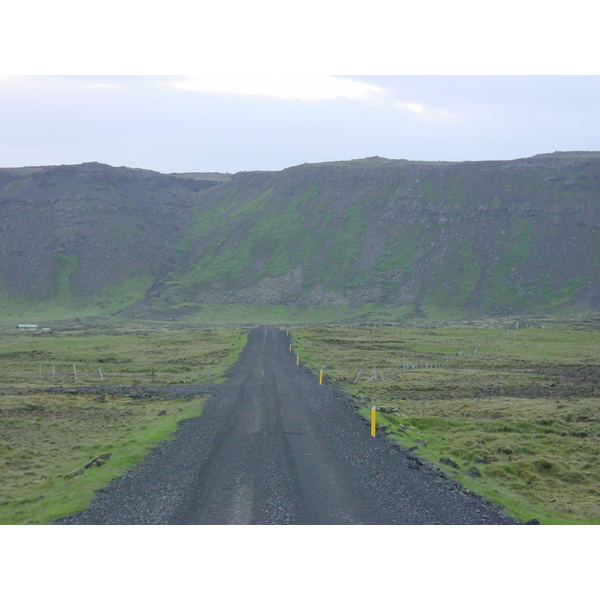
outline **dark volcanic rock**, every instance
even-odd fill
[[[0,252],[5,256],[0,273],[0,281],[9,291],[34,299],[44,300],[62,296],[78,298],[94,297],[107,285],[117,284],[146,272],[158,276],[173,260],[173,244],[188,221],[188,215],[200,192],[216,183],[208,181],[197,181],[145,170],[111,166],[98,163],[85,163],[80,165],[69,165],[16,169],[0,169]]]
[[[96,466],[98,467],[103,465],[110,459],[111,455],[111,453],[104,453],[99,456],[95,458],[84,466],[84,469],[87,469],[93,467],[91,466]]]
[[[506,315],[547,307],[600,308],[600,273],[597,268],[600,219],[600,152],[562,152],[509,161],[457,162],[422,162],[379,158],[301,165],[276,172],[239,173],[221,183],[95,163],[0,170],[0,284],[7,293],[37,300],[94,301],[108,288],[123,305],[118,312],[124,316],[151,316],[172,319],[199,311],[198,303],[283,304],[295,306],[360,304],[411,305],[415,317],[423,314],[421,307],[430,304],[485,314]]]
[[[478,478],[481,477],[481,473],[477,467],[472,467],[468,472],[467,474],[472,477],[474,478]]]
[[[441,459],[440,457],[440,462],[454,469],[459,470],[459,467],[457,463],[451,459],[446,457],[442,457]]]

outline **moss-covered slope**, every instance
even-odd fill
[[[520,312],[569,304],[581,307],[598,307],[600,300],[599,259],[600,153],[558,153],[520,160],[473,163],[429,163],[372,159],[299,166],[275,173],[239,173],[228,183],[208,190],[178,245],[180,259],[170,275],[168,293],[179,301],[301,305],[380,303],[387,305],[411,304],[418,310],[429,304],[473,312],[498,313]]]
[[[90,163],[74,166],[0,169],[0,299],[6,302],[102,303],[125,315],[178,317],[195,312],[203,305],[359,306],[369,302],[383,307],[406,306],[418,314],[436,308],[486,314],[507,314],[567,307],[600,308],[600,152],[569,152],[509,161],[467,162],[416,162],[378,158],[295,166],[278,172],[241,172],[230,178],[195,174],[180,176]]]

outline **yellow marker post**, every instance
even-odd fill
[[[299,356],[297,356],[296,359],[296,366],[300,365],[299,364]]]
[[[375,437],[376,435],[376,408],[374,405],[371,410],[371,436]]]
[[[289,346],[289,350],[291,353],[292,349],[292,344],[290,344]]]
[[[320,370],[319,379],[319,385],[321,385],[323,381],[323,370]]]

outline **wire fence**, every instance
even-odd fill
[[[476,359],[483,356],[487,347],[492,345],[509,332],[509,328],[503,328],[498,333],[488,340],[480,342],[478,346],[473,346],[450,353],[436,356],[428,355],[407,355],[388,357],[393,360],[382,360],[379,366],[357,367],[352,370],[347,369],[341,370],[331,365],[325,365],[319,368],[325,376],[340,381],[350,381],[355,384],[362,382],[367,383],[379,381],[397,382],[406,371],[415,371],[464,367],[463,359]],[[513,328],[519,329],[518,320]]]
[[[435,361],[416,358],[403,358],[403,364],[399,365],[388,364],[383,367],[378,366],[358,368],[354,370],[350,370],[346,369],[342,370],[330,366],[326,366],[321,369],[326,377],[341,380],[349,381],[355,384],[362,382],[368,383],[377,381],[388,382],[394,382],[400,379],[402,375],[409,371],[414,371],[451,368],[450,359]]]
[[[25,384],[30,385],[96,385],[100,384],[111,385],[173,384],[186,383],[208,383],[216,381],[222,373],[222,369],[215,366],[210,366],[181,369],[160,369],[150,365],[126,365],[112,364],[107,367],[93,367],[86,363],[56,364],[39,363],[35,365],[28,363],[7,365],[0,362],[0,386],[5,385]]]

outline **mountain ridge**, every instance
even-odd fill
[[[89,304],[108,294],[111,311],[132,316],[190,314],[207,304],[311,306],[406,306],[417,313],[436,306],[473,314],[508,314],[565,307],[600,309],[600,152],[557,152],[507,161],[415,161],[377,157],[297,165],[278,171],[244,171],[233,174],[166,174],[98,163],[0,169],[0,293],[6,303],[13,299]]]

